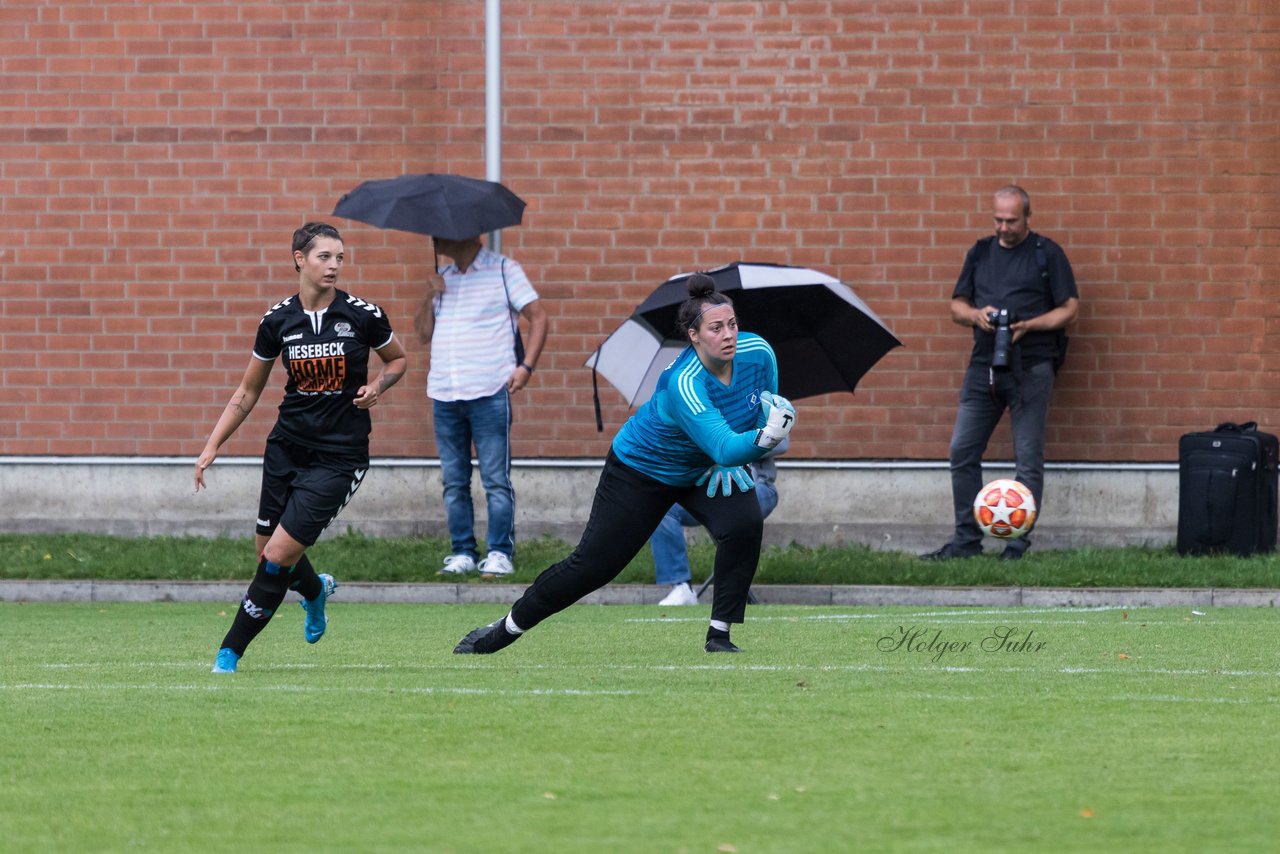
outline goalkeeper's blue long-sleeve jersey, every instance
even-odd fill
[[[760,392],[778,393],[778,371],[774,351],[764,339],[752,333],[739,332],[731,382],[725,386],[703,366],[692,346],[688,347],[661,373],[651,398],[624,424],[612,442],[612,450],[627,465],[659,481],[676,486],[691,486],[710,465],[735,466],[753,462],[768,452],[754,444],[757,429],[765,424]]]

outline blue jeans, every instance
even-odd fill
[[[655,579],[657,584],[670,586],[691,580],[687,548],[683,527],[695,527],[700,524],[681,504],[675,504],[664,516],[650,539],[655,567]],[[757,480],[754,489],[761,511],[762,518],[766,518],[778,504],[778,496],[775,484],[771,481]]]
[[[471,493],[471,450],[474,443],[482,484],[486,496],[488,517],[487,534],[488,551],[498,551],[513,557],[515,500],[510,474],[511,466],[510,433],[512,414],[508,392],[504,389],[489,397],[463,401],[433,401],[434,432],[441,464],[444,503],[453,553],[479,557],[474,530],[474,511]]]
[[[950,543],[956,550],[966,553],[981,551],[982,532],[974,519],[972,505],[983,484],[982,457],[993,433],[1006,408],[1010,415],[1016,467],[1015,478],[1030,489],[1041,512],[1045,462],[1044,455],[1045,431],[1049,406],[1055,379],[1051,361],[1042,361],[1011,371],[997,371],[991,376],[987,367],[970,365],[965,376],[949,453],[956,530]],[[1028,535],[1005,543],[1007,548],[1024,551],[1030,546]]]

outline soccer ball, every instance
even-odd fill
[[[997,479],[983,486],[974,501],[973,512],[978,525],[988,535],[1002,539],[1014,539],[1024,536],[1031,528],[1036,518],[1037,510],[1034,498],[1030,490],[1019,481],[1008,479]]]

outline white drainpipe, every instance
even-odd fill
[[[501,182],[501,137],[502,123],[501,100],[501,0],[485,0],[485,26],[486,114],[485,158],[486,180]],[[501,233],[499,229],[489,233],[488,246],[495,251],[501,252]]]

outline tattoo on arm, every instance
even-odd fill
[[[387,371],[380,376],[378,382],[378,394],[381,394],[391,387],[396,384],[404,372],[393,372]]]

